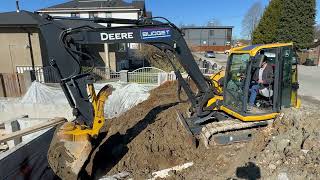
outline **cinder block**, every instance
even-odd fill
[[[7,134],[9,134],[13,132],[19,131],[20,129],[20,125],[18,121],[19,120],[14,120],[16,121],[13,121],[5,123],[5,129]],[[22,142],[22,137],[18,137],[20,138],[17,138],[13,140],[7,142],[8,145],[10,149],[17,145],[18,144]]]

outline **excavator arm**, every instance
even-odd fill
[[[66,19],[76,21],[90,21],[88,19],[54,18],[47,16],[43,19],[44,23],[40,27],[41,33],[45,42],[47,49],[50,64],[56,69],[61,78],[61,85],[67,98],[69,103],[74,110],[74,114],[79,122],[85,122],[85,125],[92,126],[93,109],[88,97],[87,90],[87,84],[92,84],[92,78],[90,78],[90,74],[81,72],[81,67],[80,63],[83,56],[95,60],[92,56],[78,50],[82,45],[94,44],[117,43],[143,43],[155,46],[165,52],[168,51],[174,52],[177,57],[178,61],[194,82],[198,90],[197,94],[193,94],[190,87],[182,77],[180,72],[169,57],[169,60],[174,69],[177,78],[179,83],[186,93],[197,115],[201,117],[208,114],[203,109],[208,101],[213,95],[212,87],[202,74],[195,61],[186,43],[180,30],[170,22],[163,23],[159,21],[149,20],[139,20],[109,19],[92,19],[91,21],[97,23],[105,23],[130,24],[133,26],[119,27],[109,27],[97,28],[86,25],[73,28],[64,27],[57,19]]]
[[[203,117],[210,114],[212,108],[206,108],[209,99],[214,97],[213,88],[211,81],[205,78],[198,67],[184,39],[181,31],[176,26],[165,19],[166,22],[157,21],[153,19],[129,20],[123,19],[101,18],[89,19],[73,18],[53,17],[46,15],[35,17],[41,22],[39,28],[45,45],[48,58],[50,65],[55,68],[61,80],[60,84],[67,99],[70,105],[73,109],[74,121],[64,125],[58,129],[51,145],[48,155],[49,163],[59,177],[71,179],[75,179],[80,171],[83,165],[94,148],[90,142],[97,137],[105,126],[105,121],[103,113],[103,106],[106,99],[111,93],[111,87],[108,86],[104,88],[96,95],[94,91],[93,83],[93,79],[90,72],[83,72],[81,66],[81,62],[84,57],[94,63],[94,59],[91,55],[81,51],[81,47],[88,44],[139,43],[149,44],[154,46],[165,52],[172,52],[183,68],[193,81],[198,89],[197,93],[193,92],[188,84],[174,64],[172,59],[168,56],[168,59],[173,68],[179,84],[179,88],[184,90],[191,104],[192,110],[196,117]],[[120,27],[102,27],[97,25],[97,23],[104,23],[110,25],[111,23],[128,25]],[[72,27],[65,25],[66,21],[76,24]],[[71,161],[67,162],[65,161],[71,157]]]

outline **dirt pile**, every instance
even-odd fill
[[[189,104],[185,103],[179,103],[176,94],[177,83],[173,82],[168,82],[150,92],[149,99],[139,104],[119,117],[112,119],[112,124],[109,130],[108,136],[103,142],[89,167],[92,165],[92,174],[96,177],[100,177],[105,174],[112,175],[125,171],[130,173],[134,179],[145,179],[151,177],[151,173],[157,171],[193,161],[194,165],[190,168],[193,171],[187,171],[183,174],[179,173],[174,174],[174,179],[183,179],[186,177],[202,178],[205,174],[212,174],[209,179],[211,179],[213,174],[217,178],[220,170],[228,167],[229,163],[228,157],[233,157],[235,153],[229,153],[229,151],[233,151],[238,148],[222,148],[218,147],[208,150],[203,146],[196,148],[191,145],[185,131],[176,119],[176,111],[185,112],[189,108]]]
[[[176,110],[183,112],[187,110],[189,105],[185,103],[178,103],[176,95],[176,82],[169,82],[151,91],[149,99],[139,104],[119,117],[111,120],[111,126],[107,137],[95,154],[93,160],[90,164],[93,170],[92,174],[97,178],[106,174],[113,175],[124,171],[129,172],[134,179],[143,179],[150,178],[152,172],[183,164],[191,161],[195,164],[186,170],[172,173],[171,179],[226,179],[230,178],[243,179],[255,179],[269,177],[273,179],[303,179],[307,178],[318,179],[320,174],[319,133],[320,124],[317,107],[320,107],[305,100],[301,110],[289,109],[284,111],[284,116],[276,120],[272,126],[262,129],[256,130],[254,140],[246,143],[240,143],[227,146],[214,146],[207,150],[201,143],[199,148],[195,148],[188,143],[188,138],[182,127],[176,120]]]
[[[176,110],[183,111],[187,110],[189,104],[179,104],[176,95],[176,83],[172,82],[168,82],[155,90],[151,91],[149,99],[141,103],[119,117],[112,120],[111,126],[109,130],[109,135],[104,144],[100,149],[96,156],[93,169],[97,169],[95,173],[98,176],[110,171],[108,174],[114,174],[126,170],[133,174],[134,177],[147,177],[153,171],[171,167],[188,161],[193,157],[192,148],[186,141],[182,127],[176,120]]]
[[[284,115],[277,118],[269,134],[265,134],[266,139],[264,141],[265,146],[262,146],[263,142],[259,141],[253,142],[258,146],[260,142],[261,149],[255,152],[249,159],[256,162],[258,166],[264,170],[264,176],[275,177],[285,176],[291,179],[320,179],[320,134],[319,130],[320,124],[320,119],[318,110],[316,104],[305,103],[301,109],[287,109],[283,111]]]

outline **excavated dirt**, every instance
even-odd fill
[[[265,131],[265,138],[263,142],[259,141],[253,142],[256,146],[260,145],[260,148],[253,152],[248,159],[256,163],[263,171],[263,177],[277,178],[300,179],[320,179],[320,173],[320,130],[319,102],[313,102],[304,97],[304,100],[303,106],[299,109],[287,109],[283,111],[283,116],[280,116],[274,123],[268,134]]]
[[[319,113],[317,109],[320,105],[307,99],[300,110],[288,109],[284,111],[284,116],[275,120],[273,125],[257,131],[253,141],[225,146],[214,146],[207,150],[201,143],[197,149],[191,145],[183,128],[176,120],[176,110],[183,112],[187,110],[189,105],[185,103],[178,103],[176,95],[176,82],[168,82],[151,92],[149,99],[141,103],[119,117],[111,120],[111,124],[108,135],[94,155],[94,159],[89,164],[90,174],[97,178],[106,174],[111,175],[125,171],[131,173],[130,177],[136,179],[144,179],[152,177],[150,173],[189,162],[194,162],[193,166],[181,172],[172,172],[170,179],[260,179],[287,179],[320,179],[319,165],[320,157]]]

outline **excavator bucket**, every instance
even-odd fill
[[[77,179],[79,174],[82,169],[92,150],[92,147],[89,134],[75,137],[71,134],[67,134],[65,133],[75,129],[76,125],[72,122],[67,122],[61,126],[57,128],[57,129],[51,143],[48,153],[48,161],[55,174],[60,177],[64,179]]]
[[[94,150],[98,147],[92,144],[101,144],[96,142],[99,135],[102,131],[106,133],[109,126],[105,123],[104,114],[104,105],[107,98],[112,92],[112,87],[108,85],[101,89],[97,96],[96,96],[93,85],[89,85],[88,88],[91,95],[93,108],[94,108],[94,116],[92,128],[86,126],[80,125],[75,122],[69,122],[65,123],[59,127],[57,127],[56,131],[50,145],[48,153],[48,161],[50,166],[56,175],[62,179],[66,179],[70,180],[77,179],[84,166]]]

